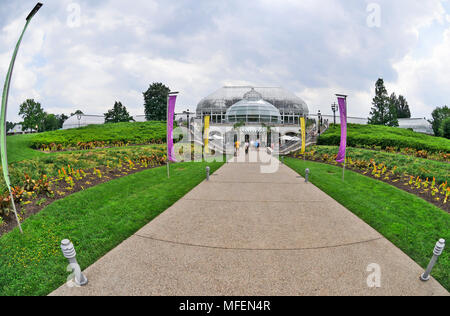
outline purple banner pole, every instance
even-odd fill
[[[166,140],[167,146],[167,173],[169,179],[170,177],[170,162],[174,162],[176,161],[174,153],[173,140],[173,125],[174,115],[175,109],[176,99],[178,92],[172,92],[174,93],[169,93],[167,101],[167,130],[166,134],[167,136]]]
[[[173,137],[173,124],[175,108],[176,100],[177,96],[175,95],[169,95],[168,101],[167,118],[167,152],[168,162],[176,162],[175,155],[174,156]]]
[[[340,115],[341,127],[341,138],[339,152],[336,161],[340,163],[345,163],[346,154],[347,132],[347,113],[346,96],[338,95],[338,99]]]

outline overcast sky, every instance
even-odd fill
[[[335,101],[334,93],[349,94],[349,115],[368,117],[376,79],[380,77],[384,78],[388,91],[404,95],[409,102],[413,117],[429,117],[434,107],[450,104],[450,4],[447,0],[391,0],[375,1],[351,0],[177,0],[167,1],[145,0],[84,0],[80,1],[44,0],[44,5],[32,21],[24,38],[16,63],[9,100],[8,120],[18,122],[19,104],[29,97],[38,100],[47,112],[69,114],[80,108],[85,114],[102,114],[112,107],[115,101],[121,101],[133,115],[144,113],[142,92],[153,82],[162,82],[181,93],[177,105],[177,110],[189,109],[194,110],[199,100],[225,85],[245,84],[262,86],[281,86],[293,92],[306,101],[311,112],[331,113],[330,104]],[[2,86],[13,50],[25,22],[25,18],[37,1],[24,0],[10,1],[0,0],[0,78]]]

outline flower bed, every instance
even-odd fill
[[[425,179],[427,178],[431,179],[435,177],[437,182],[441,183],[450,180],[450,164],[446,162],[442,162],[433,160],[395,153],[390,153],[382,151],[376,151],[372,150],[349,147],[347,149],[347,157],[349,157],[355,161],[359,160],[369,162],[372,160],[376,161],[378,164],[383,163],[390,169],[396,168],[397,173],[411,175]],[[332,146],[313,146],[309,151],[315,151],[316,155],[321,156],[325,154],[331,156],[338,153],[338,147]]]
[[[423,179],[422,177],[399,172],[397,166],[390,168],[383,162],[379,163],[372,159],[368,160],[354,159],[348,155],[346,162],[346,168],[367,176],[386,182],[403,190],[416,195],[439,207],[450,214],[450,188],[447,181],[438,183],[435,177]],[[319,153],[313,149],[303,155],[299,153],[295,153],[291,156],[298,159],[307,159],[307,160],[342,166],[342,164],[336,162],[337,154]]]
[[[426,150],[419,150],[412,148],[388,147],[382,148],[381,146],[371,145],[373,146],[363,145],[356,145],[355,148],[367,149],[371,150],[388,152],[389,153],[397,153],[415,157],[427,159],[444,162],[450,162],[450,153],[442,152],[430,152]]]
[[[23,179],[23,183],[16,185],[12,188],[12,193],[17,209],[20,220],[22,221],[26,218],[38,212],[51,203],[70,194],[77,192],[107,181],[143,170],[160,166],[165,164],[166,156],[161,153],[157,153],[150,155],[140,155],[132,160],[127,157],[118,159],[117,162],[107,161],[106,166],[100,166],[89,169],[74,169],[72,166],[68,165],[57,170],[57,176],[51,177],[42,174],[39,178],[34,179],[25,173]],[[17,225],[13,214],[11,210],[10,196],[8,191],[4,191],[0,196],[0,235],[4,234],[12,229]]]
[[[44,152],[57,152],[64,151],[85,150],[107,148],[124,147],[144,145],[149,145],[164,144],[164,140],[153,140],[146,143],[138,144],[131,144],[130,142],[118,141],[107,142],[101,141],[83,142],[79,142],[75,145],[71,145],[65,146],[61,144],[57,144],[53,143],[49,144],[41,144],[39,147],[40,150]]]

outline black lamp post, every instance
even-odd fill
[[[333,103],[331,106],[331,108],[333,112],[334,121],[334,125],[336,125],[336,114],[337,108],[338,108],[336,103]]]
[[[319,136],[321,132],[321,121],[322,119],[320,110],[318,110],[318,132]]]
[[[188,138],[189,143],[190,141],[190,111],[191,110],[187,109],[187,122]]]

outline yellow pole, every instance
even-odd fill
[[[300,118],[301,128],[301,132],[302,142],[301,153],[303,154],[305,153],[306,145],[306,129],[305,118],[303,117]]]
[[[209,146],[208,148],[209,142],[209,130],[210,120],[210,116],[205,116],[204,135],[204,139],[205,153],[208,154],[209,152]]]

